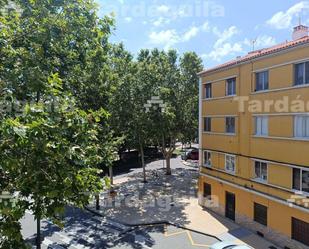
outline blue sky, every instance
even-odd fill
[[[266,47],[291,39],[292,27],[298,24],[300,16],[303,24],[309,25],[309,1],[281,0],[260,0],[256,1],[246,0],[171,0],[167,1],[161,0],[96,0],[99,4],[99,15],[114,13],[116,21],[116,30],[111,38],[112,42],[123,42],[128,50],[136,55],[141,48],[155,48],[166,49],[175,48],[180,54],[187,51],[194,51],[203,58],[205,69],[247,53],[253,49],[253,40],[255,40],[255,49]]]

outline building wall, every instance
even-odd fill
[[[309,102],[309,85],[294,87],[294,64],[303,61],[309,61],[309,45],[297,48],[284,53],[269,56],[252,62],[227,69],[206,74],[201,76],[201,87],[203,99],[201,101],[202,108],[201,113],[202,118],[209,116],[212,120],[212,132],[203,132],[204,127],[199,127],[202,131],[200,145],[203,151],[211,151],[211,169],[203,167],[203,159],[200,163],[201,171],[199,193],[202,194],[204,181],[209,182],[212,186],[212,191],[219,199],[219,208],[215,211],[224,214],[225,198],[225,191],[236,193],[236,202],[237,222],[245,224],[253,229],[265,230],[271,229],[269,238],[282,245],[288,245],[292,248],[308,248],[301,244],[291,239],[291,216],[309,223],[309,214],[307,204],[309,200],[307,195],[303,195],[300,203],[293,207],[288,206],[288,200],[292,198],[295,193],[293,189],[293,168],[309,168],[309,140],[298,139],[294,138],[294,115],[303,111],[283,109],[284,97],[289,99],[289,107],[292,101],[301,99]],[[253,222],[253,202],[260,203],[268,207],[268,226],[264,227]],[[238,97],[246,97],[251,101],[276,101],[281,100],[281,104],[277,104],[277,109],[281,107],[280,112],[276,111],[275,106],[270,104],[261,110],[247,104],[242,111],[239,104]],[[256,116],[268,116],[268,137],[255,137],[255,120]],[[254,179],[254,160],[266,162],[268,166],[267,182],[260,182]],[[256,74],[266,69],[269,73],[269,91],[255,92]],[[232,154],[236,156],[236,169],[234,175],[225,171],[225,154]],[[226,96],[226,79],[236,77],[236,96]],[[225,134],[225,118],[229,116],[235,116],[235,134]],[[205,85],[212,83],[212,99],[205,99]],[[261,193],[272,198],[261,197]],[[227,182],[238,187],[222,183]]]

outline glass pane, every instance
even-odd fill
[[[256,76],[256,91],[264,90],[263,89],[263,84],[262,79],[261,75],[262,77],[261,73],[257,73]]]
[[[265,72],[264,73],[264,86],[263,90],[267,90],[269,87],[269,82],[268,84],[269,79],[268,75],[268,71],[267,71]]]
[[[262,135],[267,136],[268,134],[268,117],[263,117],[262,120]]]
[[[306,78],[305,83],[308,84],[309,84],[309,62],[307,62],[305,68],[306,66],[305,71],[305,76]]]
[[[300,85],[304,83],[304,63],[300,63],[300,64],[295,65],[295,83],[296,85]]]
[[[255,162],[255,178],[260,178],[260,163],[259,162]]]
[[[305,117],[306,122],[305,129],[305,137],[309,138],[309,117]]]
[[[293,171],[293,189],[298,190],[300,190],[300,169],[298,169],[294,168]]]
[[[309,193],[309,171],[302,171],[302,191]]]
[[[261,171],[262,173],[261,172],[262,177],[261,178],[266,181],[267,179],[267,164],[265,163],[260,164],[262,165]]]
[[[303,135],[303,117],[301,116],[295,116],[294,121],[294,136],[297,137],[302,137]]]

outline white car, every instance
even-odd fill
[[[252,248],[246,245],[236,245],[230,242],[219,242],[215,244],[210,247],[210,249],[252,249]]]

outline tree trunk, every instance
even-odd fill
[[[95,196],[96,202],[96,210],[100,210],[100,200],[99,195],[97,195]]]
[[[41,249],[41,231],[40,229],[41,227],[40,222],[41,224],[41,219],[39,215],[37,218],[37,227],[36,242],[36,247],[37,249]]]
[[[166,161],[166,175],[171,175],[172,174],[171,170],[171,166],[170,162],[171,156],[169,155],[167,155],[166,159],[165,157]]]
[[[111,165],[109,168],[109,172],[110,182],[111,186],[113,186],[113,168]]]
[[[146,174],[145,162],[144,155],[144,149],[142,144],[140,144],[140,149],[141,163],[143,170],[143,183],[147,183]]]

